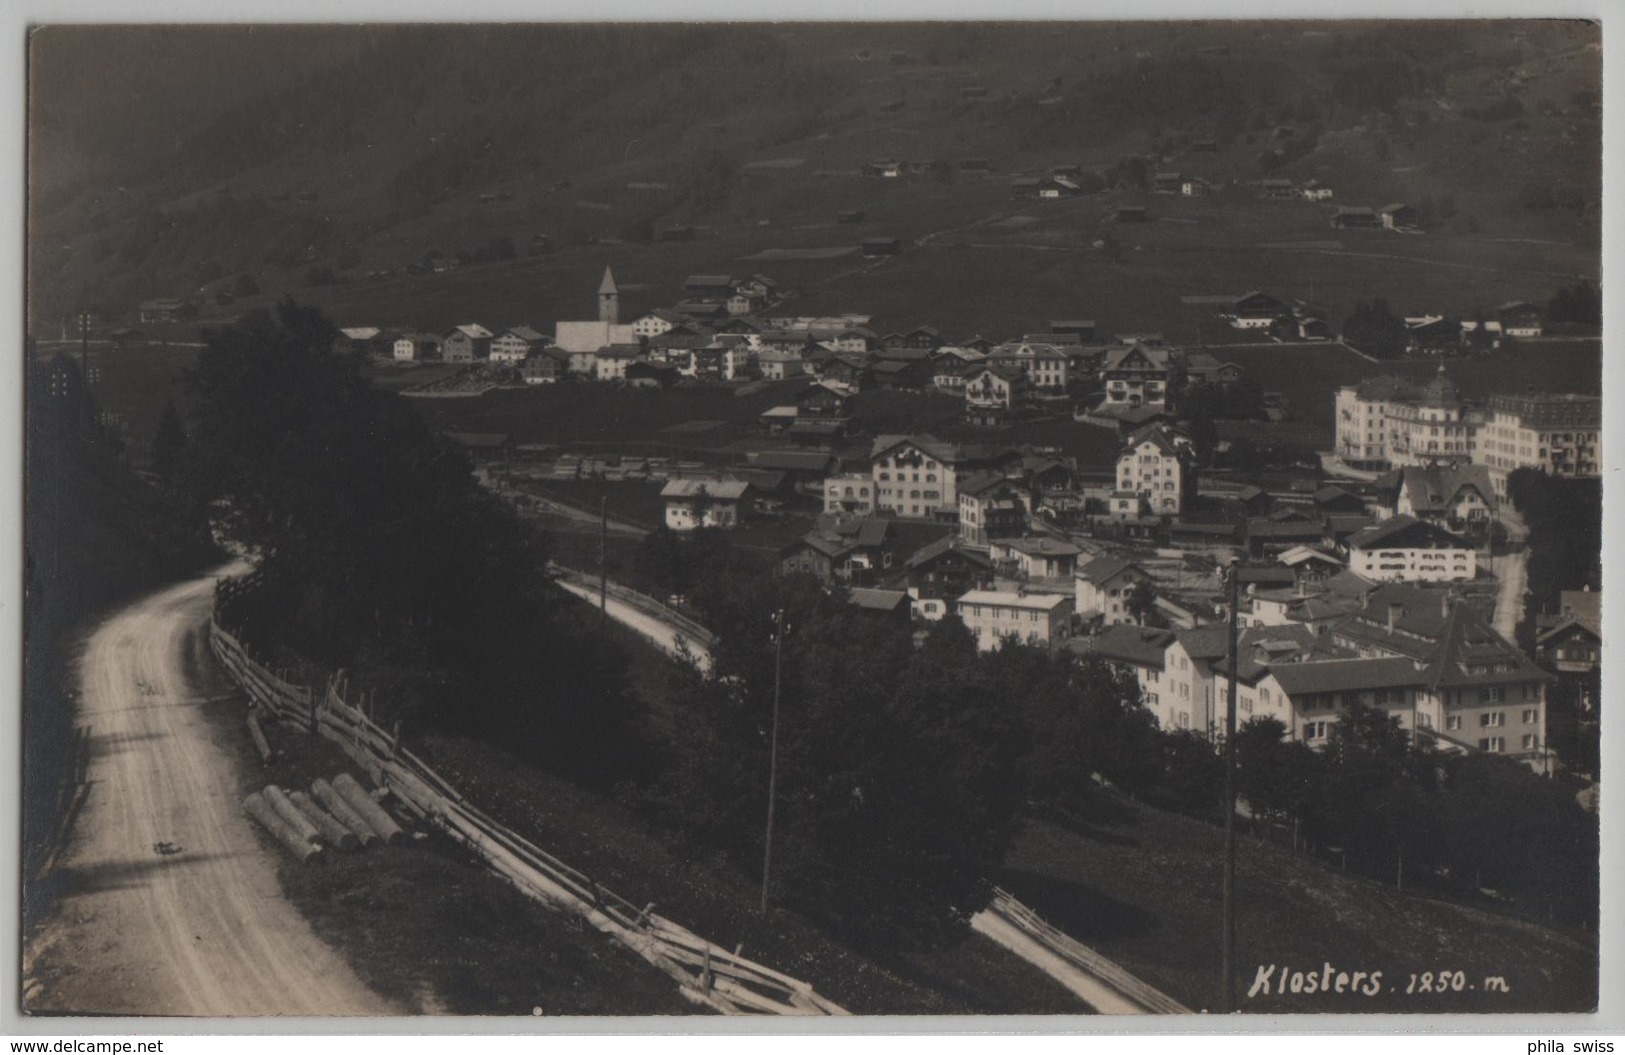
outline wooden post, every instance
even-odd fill
[[[1228,642],[1229,669],[1225,723],[1224,763],[1225,767],[1224,794],[1224,856],[1222,878],[1221,1008],[1226,1014],[1235,1011],[1234,973],[1235,957],[1235,892],[1236,848],[1234,819],[1236,804],[1236,771],[1235,746],[1238,670],[1239,561],[1230,567]]]

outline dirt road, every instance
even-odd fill
[[[55,910],[26,956],[29,1010],[189,1016],[374,1015],[400,1011],[370,991],[282,897],[276,877],[277,856],[244,818],[234,756],[202,709],[222,705],[222,687],[206,676],[208,657],[203,632],[210,611],[214,579],[210,576],[159,591],[112,616],[90,636],[79,668],[81,703],[78,722],[90,727],[87,797],[66,847],[47,880],[63,890]]]

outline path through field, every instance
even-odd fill
[[[112,616],[91,634],[80,664],[81,702],[78,723],[89,726],[88,797],[49,880],[62,886],[61,900],[27,952],[28,1010],[183,1016],[372,1015],[400,1012],[368,989],[280,894],[275,852],[262,842],[243,814],[232,754],[201,709],[206,702],[201,677],[211,659],[203,638],[213,599],[213,574],[156,592]]]

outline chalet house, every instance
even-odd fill
[[[984,547],[995,540],[1020,536],[1025,533],[1032,500],[1030,490],[1018,480],[1010,479],[999,473],[986,472],[973,475],[961,482],[959,488],[959,535],[966,544]]]
[[[1554,615],[1538,615],[1536,621],[1535,654],[1537,661],[1569,687],[1577,704],[1578,717],[1583,721],[1595,721],[1600,698],[1601,610],[1601,592],[1585,590],[1560,592],[1560,611]]]
[[[1460,343],[1460,327],[1458,323],[1442,315],[1405,316],[1406,349],[1408,353],[1435,355],[1456,348]]]
[[[1393,229],[1415,228],[1419,219],[1416,209],[1403,203],[1393,203],[1384,206],[1377,211],[1380,217],[1382,226]]]
[[[1095,558],[1077,568],[1074,579],[1075,593],[1075,609],[1084,620],[1099,618],[1105,626],[1136,622],[1127,604],[1129,593],[1138,584],[1152,582],[1151,577],[1134,563],[1126,558],[1108,555]]]
[[[951,393],[962,392],[967,382],[968,375],[976,369],[976,365],[986,358],[985,354],[964,347],[946,346],[937,351],[930,359],[933,386],[939,390]]]
[[[984,364],[973,369],[966,378],[964,387],[966,419],[974,424],[995,426],[1004,422],[1026,392],[1026,378],[1018,368]]]
[[[1125,347],[1112,348],[1107,352],[1101,368],[1100,377],[1105,389],[1104,408],[1122,408],[1146,406],[1165,407],[1176,374],[1168,349],[1136,343]]]
[[[694,274],[686,277],[684,281],[684,290],[691,297],[724,300],[734,292],[736,281],[733,276],[722,274]]]
[[[969,350],[975,351],[985,354],[989,354],[1000,343],[977,334],[967,339],[959,342],[959,347]]]
[[[713,341],[702,346],[693,348],[690,352],[687,365],[678,367],[681,373],[695,380],[720,382],[724,379],[726,364],[726,347]]]
[[[982,551],[967,548],[958,537],[950,535],[937,540],[918,551],[906,561],[907,577],[907,591],[913,603],[914,612],[927,622],[944,618],[955,601],[971,590],[987,590],[994,582],[994,564]]]
[[[1214,384],[1223,385],[1238,382],[1243,375],[1242,368],[1236,364],[1223,362],[1205,351],[1187,352],[1183,357],[1183,372],[1186,380],[1193,384]]]
[[[843,424],[850,420],[856,391],[849,386],[830,380],[821,380],[805,386],[796,394],[795,401],[799,421],[817,421]]]
[[[1363,514],[1366,508],[1365,500],[1336,485],[1328,485],[1317,489],[1311,494],[1312,501],[1317,511],[1324,515],[1336,513],[1343,514]]]
[[[751,452],[748,456],[748,463],[752,468],[786,473],[795,489],[814,495],[823,494],[823,481],[835,473],[839,466],[838,459],[829,453],[777,450]]]
[[[928,363],[923,360],[910,361],[887,358],[880,358],[870,368],[871,378],[876,388],[918,390],[925,388],[930,383],[931,373]]]
[[[334,343],[335,350],[345,353],[370,355],[375,354],[393,354],[394,335],[387,335],[379,327],[341,327]]]
[[[1303,510],[1279,508],[1273,511],[1267,516],[1244,520],[1242,532],[1245,545],[1249,554],[1255,558],[1271,557],[1299,545],[1320,546],[1326,543],[1328,531],[1324,520]]]
[[[538,352],[551,343],[551,339],[533,328],[526,326],[517,326],[508,329],[500,336],[491,341],[489,356],[492,361],[513,365],[525,362],[533,353]]]
[[[1074,578],[1078,556],[1082,552],[1076,545],[1048,536],[1039,535],[991,541],[989,554],[998,566],[1011,568],[1016,578],[1023,580],[1060,580],[1071,582]]]
[[[438,335],[419,333],[405,333],[397,337],[393,345],[393,356],[397,361],[420,362],[439,357],[440,339]]]
[[[1372,504],[1377,514],[1385,518],[1401,515],[1411,516],[1449,531],[1481,537],[1487,530],[1498,503],[1487,466],[1471,464],[1454,465],[1408,466],[1388,473],[1376,481],[1377,493]]]
[[[867,257],[878,257],[898,255],[902,250],[901,240],[897,237],[891,236],[877,236],[860,239],[860,248],[863,255]]]
[[[1032,645],[1054,645],[1068,638],[1072,604],[1071,599],[1063,595],[1030,593],[1015,591],[971,590],[961,596],[956,604],[958,615],[975,637],[979,651],[992,651],[1009,640]]]
[[[860,353],[837,353],[822,361],[818,369],[819,379],[840,384],[855,392],[873,384],[873,372],[866,356]]]
[[[837,352],[863,355],[875,350],[879,347],[879,339],[873,331],[865,327],[851,327],[842,330],[831,338],[831,342]]]
[[[1544,333],[1544,312],[1539,308],[1521,301],[1514,301],[1497,308],[1495,313],[1503,334],[1509,337],[1538,337]]]
[[[689,478],[670,480],[660,493],[665,502],[665,524],[673,531],[684,532],[706,527],[729,529],[737,526],[741,519],[743,506],[750,489],[747,483],[732,480]]]
[[[1291,180],[1287,179],[1271,178],[1261,180],[1258,185],[1262,194],[1265,198],[1286,199],[1297,196],[1297,192]]]
[[[1239,296],[1231,303],[1225,316],[1235,329],[1269,329],[1287,313],[1286,305],[1281,301],[1265,293],[1255,290]]]
[[[785,574],[810,573],[826,584],[837,582],[868,584],[874,582],[879,573],[890,568],[894,560],[895,528],[889,520],[826,514],[819,517],[808,535],[780,550],[780,570]]]
[[[1178,190],[1183,197],[1202,197],[1212,195],[1216,189],[1214,185],[1208,181],[1199,177],[1186,177],[1181,181]]]
[[[555,383],[568,373],[568,353],[557,353],[549,349],[545,349],[534,354],[523,363],[521,369],[522,380],[528,385]]]
[[[853,587],[848,591],[847,602],[855,619],[861,622],[866,620],[876,627],[892,626],[896,632],[907,633],[911,630],[911,601],[906,591],[869,587]]]
[[[896,179],[901,177],[903,173],[903,167],[901,162],[894,160],[882,160],[867,162],[863,168],[863,174],[868,177],[888,179]]]
[[[1053,344],[1024,341],[999,346],[988,357],[989,364],[998,367],[1016,367],[1025,375],[1029,386],[1037,392],[1059,394],[1065,391],[1068,380],[1068,357]]]
[[[1318,180],[1312,179],[1302,185],[1300,192],[1305,199],[1311,201],[1324,201],[1333,198],[1333,189]]]
[[[1332,227],[1339,229],[1377,228],[1384,226],[1383,219],[1370,207],[1338,207],[1334,212],[1331,222]]]
[[[880,341],[881,348],[888,353],[904,350],[915,350],[930,353],[943,346],[945,342],[938,331],[931,327],[922,325],[906,332],[886,334]]]
[[[992,160],[984,157],[963,158],[958,162],[957,169],[962,178],[971,179],[985,179],[991,176],[993,168]]]
[[[1471,580],[1477,576],[1476,551],[1469,541],[1411,516],[1396,516],[1356,534],[1348,540],[1349,568],[1364,578],[1381,582],[1431,582]]]
[[[489,358],[493,336],[489,330],[477,324],[464,324],[456,327],[443,336],[441,347],[443,359],[449,362],[470,362]]]
[[[641,338],[655,338],[672,331],[675,327],[689,321],[687,317],[669,309],[657,308],[633,320],[631,326],[634,334]]]
[[[757,355],[757,365],[762,377],[767,380],[784,380],[805,375],[805,364],[800,349],[790,350],[763,348]]]
[[[1181,173],[1174,171],[1156,172],[1152,178],[1153,189],[1158,193],[1173,194],[1178,194],[1184,181]]]
[[[712,323],[729,314],[726,298],[711,298],[689,297],[679,301],[673,306],[675,311],[690,317],[700,323]]]
[[[823,483],[824,501],[822,510],[826,513],[842,513],[866,516],[875,512],[875,500],[874,481],[869,473],[844,473],[827,477]]]
[[[641,347],[634,345],[612,345],[599,350],[595,357],[594,376],[597,381],[623,381],[627,379],[627,370],[631,363],[643,357]]]

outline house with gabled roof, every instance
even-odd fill
[[[1032,496],[1030,490],[1019,480],[1008,477],[1003,472],[979,472],[959,482],[959,535],[968,545],[983,546],[999,539],[1021,536],[1025,532],[1031,511]]]
[[[990,555],[999,567],[1010,569],[1010,577],[1025,581],[1042,580],[1062,580],[1071,585],[1081,549],[1069,542],[1047,535],[1026,535],[1019,537],[996,539],[990,543]]]
[[[875,482],[877,508],[898,516],[913,517],[958,516],[958,480],[978,470],[1004,469],[1020,463],[1020,452],[1010,448],[989,448],[947,443],[927,434],[912,435],[882,435],[875,439],[871,454],[871,464]]]
[[[551,344],[551,338],[529,326],[521,325],[509,328],[491,341],[489,357],[493,363],[521,364],[534,353],[539,351]]]
[[[891,520],[826,513],[819,515],[809,533],[780,551],[780,569],[784,574],[801,573],[811,574],[826,583],[840,582],[863,585],[873,583],[880,574],[892,567],[895,557],[896,530]]]
[[[973,424],[995,426],[1005,422],[1026,393],[1027,383],[1025,375],[1017,368],[983,362],[971,370],[965,377],[964,391],[966,420]]]
[[[990,588],[995,578],[995,568],[992,560],[984,551],[967,546],[958,536],[948,535],[922,548],[906,561],[907,590],[913,602],[914,612],[926,621],[941,620],[952,608],[953,603],[970,590],[984,590]]]
[[[1138,343],[1108,349],[1102,362],[1100,377],[1105,390],[1105,397],[1100,409],[1152,406],[1160,408],[1166,406],[1176,374],[1169,349]]]
[[[1476,549],[1471,542],[1427,522],[1405,515],[1398,515],[1355,534],[1348,541],[1349,569],[1366,578],[1381,582],[1434,582],[1472,580],[1477,574]]]
[[[1139,584],[1152,582],[1151,576],[1130,559],[1114,555],[1103,555],[1084,563],[1077,568],[1074,578],[1075,610],[1084,620],[1099,619],[1104,626],[1136,622],[1136,618],[1129,610],[1127,601],[1131,590]]]
[[[443,336],[441,343],[442,358],[449,362],[470,362],[489,358],[493,334],[488,329],[476,323],[457,325]]]
[[[1139,494],[1154,515],[1179,516],[1198,492],[1194,450],[1188,436],[1157,422],[1130,435],[1117,460],[1117,492]]]
[[[1373,506],[1380,516],[1408,515],[1446,530],[1476,536],[1486,532],[1497,507],[1497,499],[1488,466],[1474,464],[1436,465],[1407,466],[1384,475],[1377,480]]]
[[[743,481],[712,478],[680,478],[669,480],[660,494],[665,502],[665,523],[672,531],[685,532],[704,527],[731,529],[740,523],[745,502],[750,491],[750,485]]]

